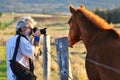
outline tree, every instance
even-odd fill
[[[97,8],[95,11],[95,15],[96,14],[107,21],[108,17],[107,16],[107,11]]]
[[[111,19],[113,23],[120,23],[120,8],[116,8],[118,9],[114,9],[110,12],[112,12],[112,18]]]
[[[111,10],[107,10],[107,22],[110,23],[112,22],[112,14]]]
[[[120,23],[120,17],[119,19],[120,15],[120,7],[118,8],[117,8],[110,10],[104,10],[97,8],[94,13],[106,20],[108,23],[112,23],[110,22],[115,23]]]

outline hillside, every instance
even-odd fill
[[[69,4],[73,4],[76,8],[77,7],[81,4],[85,4],[86,7],[90,9],[102,8],[106,9],[110,8],[108,9],[112,9],[118,7],[119,7],[120,0],[115,0],[117,1],[111,0],[0,0],[0,12],[9,12],[24,13],[64,13],[68,12],[69,9],[68,8]]]

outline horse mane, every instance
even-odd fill
[[[120,37],[120,32],[113,28],[113,26],[111,26],[103,19],[97,15],[96,15],[91,11],[86,9],[83,4],[80,6],[81,7],[76,10],[78,11],[83,15],[90,21],[94,24],[99,28],[105,30],[111,30],[109,31],[113,33],[112,34],[114,33],[117,37]]]
[[[91,11],[86,9],[83,4],[82,6],[81,4],[80,8],[77,9],[77,11],[78,11],[82,14],[93,23],[96,25],[97,25],[98,28],[103,29],[110,29],[114,27],[112,26],[111,26],[103,19],[96,15]]]

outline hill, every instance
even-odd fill
[[[119,7],[120,0],[115,0],[117,1],[111,0],[0,0],[0,12],[9,12],[24,13],[60,13],[60,12],[64,13],[68,12],[69,8],[68,10],[69,3],[70,4],[76,5],[74,6],[77,7],[81,4],[84,4],[87,8],[92,9],[101,8],[106,9],[110,8],[108,9],[112,9],[118,7]]]

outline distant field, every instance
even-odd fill
[[[68,36],[68,33],[69,27],[67,23],[70,16],[62,15],[43,15],[45,16],[41,15],[43,16],[38,15],[36,16],[32,14],[29,14],[29,16],[32,16],[38,23],[37,27],[42,28],[46,27],[47,29],[47,34],[51,36],[51,58],[52,56],[51,61],[52,65],[51,66],[51,80],[59,80],[59,75],[60,77],[59,73],[57,61],[56,48],[54,44],[55,43],[55,39],[58,38]],[[69,48],[69,55],[71,66],[72,73],[74,80],[88,80],[87,77],[85,69],[85,64],[84,64],[86,53],[85,55],[86,51],[83,44],[81,43],[83,42],[78,42],[80,43],[76,44],[74,48]],[[4,56],[2,59],[0,57],[0,62],[1,60],[2,64],[0,64],[0,80],[6,80],[6,69],[5,58],[5,44],[7,39],[11,37],[11,36],[15,34],[15,27],[16,21],[11,25],[9,26],[5,29],[0,32],[3,34],[0,34],[0,44],[4,46],[1,46],[0,49],[2,54],[0,54],[0,56]],[[34,61],[35,65],[35,71],[38,78],[38,80],[43,80],[43,75],[42,56],[39,56],[40,61],[36,60]],[[20,16],[24,14],[18,14],[14,14],[14,18],[16,19]],[[40,46],[42,50],[42,44],[43,36],[41,36],[41,39]],[[25,14],[23,15],[25,16],[28,14]],[[7,15],[10,16],[10,14]]]

